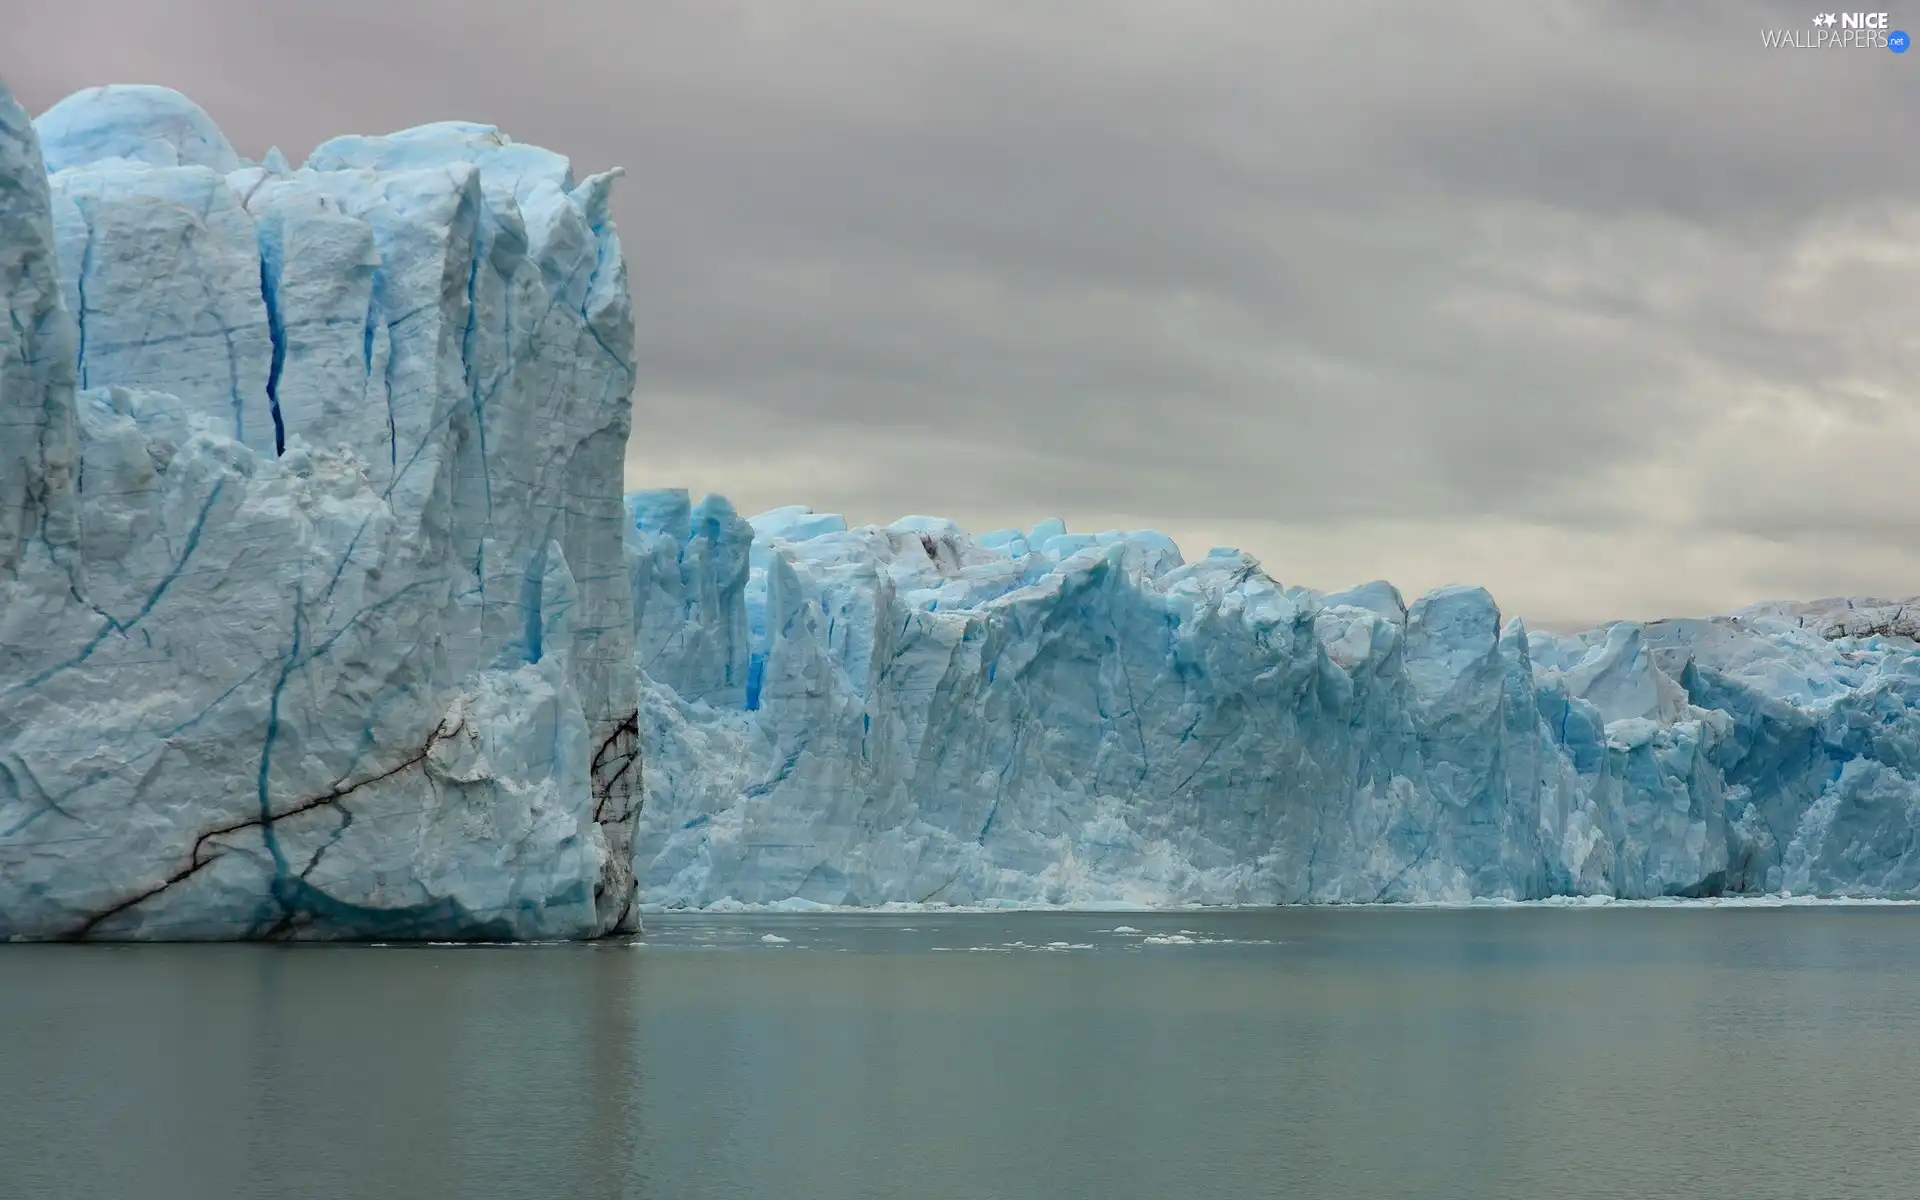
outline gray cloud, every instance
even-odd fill
[[[1509,608],[1553,621],[1722,609],[1772,594],[1916,591],[1920,544],[1904,467],[1920,449],[1908,382],[1920,366],[1920,338],[1904,328],[1920,277],[1920,159],[1895,150],[1920,116],[1919,54],[1762,49],[1761,28],[1802,28],[1810,14],[1788,4],[1567,2],[1408,5],[744,3],[456,3],[260,5],[143,0],[116,5],[11,7],[0,73],[36,111],[77,87],[108,81],[165,82],[200,100],[247,153],[459,115],[562,150],[587,169],[629,167],[615,207],[630,258],[643,360],[629,483],[725,491],[749,510],[794,501],[868,520],[933,511],[982,527],[1060,513],[1076,526],[1156,524],[1197,552],[1218,541],[1255,549],[1281,577],[1327,587],[1382,574],[1411,587],[1485,581]]]

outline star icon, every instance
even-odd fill
[[[1837,19],[1834,13],[1821,13],[1812,18],[1812,25],[1830,27],[1837,23]]]

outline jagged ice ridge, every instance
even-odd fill
[[[1529,631],[1478,588],[1446,588],[1408,604],[1384,582],[1328,594],[1276,584],[1249,555],[1223,548],[1192,564],[1155,532],[1070,534],[1059,521],[972,537],[937,517],[850,530],[843,518],[792,507],[742,520],[724,500],[656,490],[627,496],[647,778],[636,860],[645,903],[667,907],[921,904],[1219,904],[1792,894],[1899,898],[1919,891],[1920,607],[1864,600],[1762,606],[1725,618],[1613,624],[1574,637]]]
[[[110,87],[78,92],[31,123],[0,89],[0,344],[0,938],[587,937],[634,925],[631,836],[638,803],[637,697],[619,495],[634,372],[631,305],[618,240],[605,208],[612,173],[575,181],[568,160],[480,125],[449,123],[324,143],[296,170],[276,150],[258,164],[242,159],[203,111],[166,88]]]

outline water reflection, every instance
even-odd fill
[[[655,920],[644,946],[481,948],[9,947],[0,960],[0,1195],[105,1197],[815,1197],[1513,1196],[1904,1195],[1920,1171],[1908,1119],[1920,1098],[1920,912],[1819,910],[1759,912],[1294,912],[1125,917],[1157,943],[1097,915]]]

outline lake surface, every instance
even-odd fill
[[[650,918],[641,945],[501,947],[0,947],[0,1197],[113,1198],[817,1198],[1522,1197],[1911,1197],[1920,1193],[1920,908],[1305,910],[1193,913]]]

